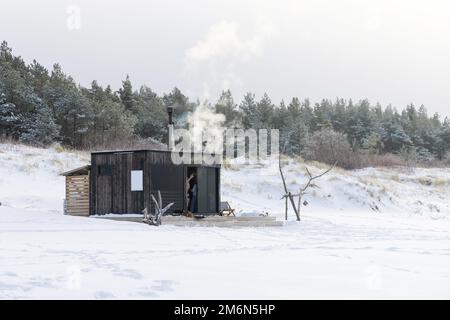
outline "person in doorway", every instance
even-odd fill
[[[190,210],[191,213],[194,213],[198,211],[197,206],[197,198],[198,188],[196,179],[194,179],[192,185],[191,191]]]
[[[191,212],[192,194],[192,185],[194,185],[190,182],[195,178],[195,174],[194,173],[190,173],[192,174],[187,178],[185,186],[186,194],[186,200],[187,206],[188,216],[192,215]]]

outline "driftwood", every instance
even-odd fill
[[[325,175],[331,171],[337,165],[337,161],[328,169],[320,174],[315,176],[313,176],[308,168],[306,169],[308,176],[308,181],[303,188],[300,189],[298,194],[293,194],[288,190],[284,174],[282,170],[281,161],[281,157],[279,157],[279,169],[282,180],[285,193],[281,199],[285,199],[285,219],[288,220],[288,199],[296,215],[297,221],[301,221],[301,216],[300,218],[302,199],[303,195],[305,195],[308,188],[310,188],[313,181]],[[298,196],[298,202],[296,206],[294,198]]]
[[[287,219],[287,207],[288,209],[287,203],[288,198],[296,215],[297,219],[297,221],[300,221],[300,216],[295,204],[293,195],[291,193],[287,188],[287,186],[284,175],[282,169],[281,162],[281,158],[279,155],[279,169],[282,180],[285,193],[286,194],[282,197],[286,199],[286,207],[285,205],[286,213],[285,211],[286,221]]]
[[[161,218],[168,209],[174,205],[174,203],[173,202],[168,204],[167,206],[163,208],[162,203],[162,199],[160,191],[158,189],[158,200],[157,200],[152,193],[151,197],[155,205],[155,213],[153,214],[150,213],[146,207],[143,211],[142,211],[144,215],[143,222],[148,224],[157,226],[161,225]]]

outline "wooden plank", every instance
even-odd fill
[[[82,203],[74,202],[68,202],[67,205],[67,207],[89,207],[89,203],[87,202]]]
[[[70,211],[84,211],[89,208],[87,207],[68,207],[67,209]]]
[[[69,204],[68,203],[67,208],[87,208],[90,206],[87,204]]]
[[[88,192],[89,188],[89,187],[85,185],[67,185],[66,190],[87,190]]]
[[[180,217],[170,216],[164,216],[162,219],[162,224],[186,227],[223,227],[227,228],[256,227],[280,227],[284,226],[284,221],[276,221],[274,217],[238,217],[236,218],[215,216],[202,219],[189,218],[181,216]],[[124,216],[107,217],[109,216],[96,217],[96,218],[120,221],[138,222],[142,224],[142,217],[123,215]],[[252,218],[254,219],[247,219]]]
[[[67,184],[70,185],[87,185],[85,184],[89,181],[85,180],[81,180],[77,181],[68,181]]]
[[[68,209],[67,212],[70,216],[72,214],[76,214],[79,213],[77,214],[88,213],[89,211],[89,209],[87,208],[78,208],[74,209]]]
[[[89,207],[89,203],[67,203],[67,208],[81,207],[86,208],[86,207],[88,208]]]
[[[88,217],[89,215],[89,211],[86,211],[82,212],[71,212],[69,213],[68,211],[68,215],[75,216],[83,216]]]
[[[66,189],[84,189],[89,190],[89,187],[85,184],[73,185],[75,184],[68,184],[66,187]]]
[[[68,206],[67,209],[75,210],[79,209],[86,210],[84,209],[89,209],[89,206]]]

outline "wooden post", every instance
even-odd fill
[[[288,201],[286,196],[285,201],[285,219],[287,222],[288,218]]]

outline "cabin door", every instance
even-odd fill
[[[112,166],[109,164],[102,164],[97,166],[98,167],[92,170],[97,170],[95,189],[95,196],[96,194],[95,203],[95,214],[108,214],[112,212]]]
[[[209,168],[199,167],[197,171],[198,191],[198,213],[217,213],[217,191],[216,193],[217,181],[216,172],[215,168]]]

